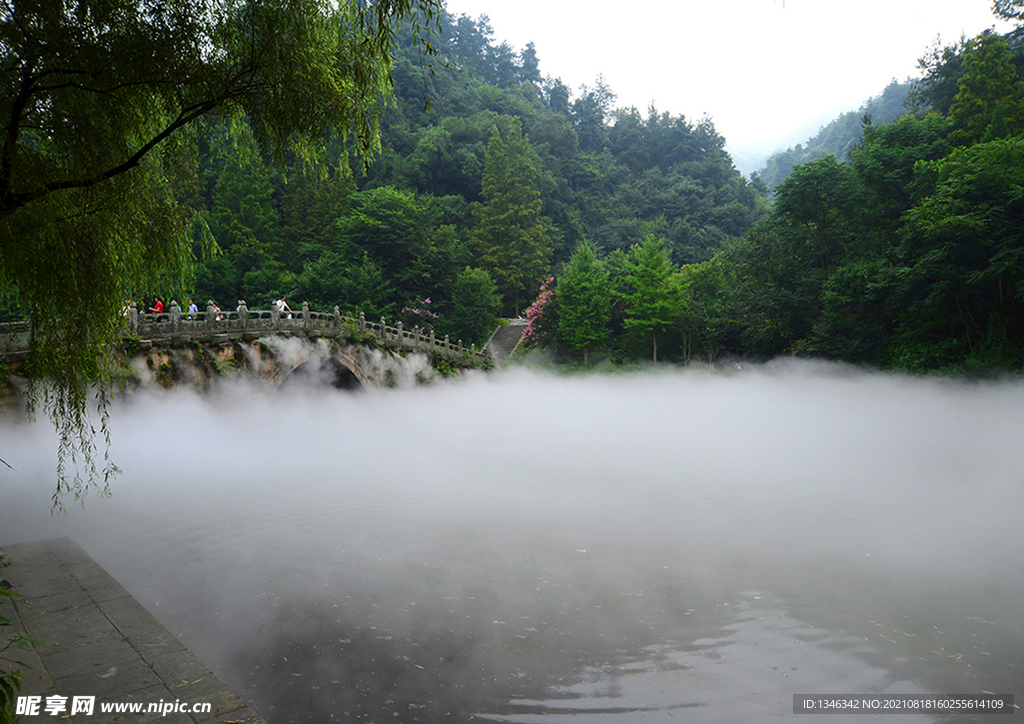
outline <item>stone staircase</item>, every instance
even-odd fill
[[[500,365],[512,354],[527,326],[526,320],[520,319],[508,319],[508,325],[499,325],[492,334],[490,338],[483,348],[483,352],[489,356],[496,365]]]

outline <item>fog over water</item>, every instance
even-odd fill
[[[108,500],[93,496],[64,516],[50,514],[55,442],[47,424],[0,427],[0,454],[15,470],[0,469],[0,544],[69,535],[270,722],[517,722],[751,721],[792,717],[793,694],[1024,694],[1024,596],[1024,384],[934,381],[865,373],[827,365],[780,363],[731,373],[660,371],[607,376],[562,376],[519,369],[415,388],[354,394],[317,389],[274,393],[239,384],[202,397],[186,390],[135,394],[113,409],[113,457],[123,470]],[[888,722],[933,720],[920,714],[886,718]],[[833,721],[829,716],[800,715],[800,722]]]

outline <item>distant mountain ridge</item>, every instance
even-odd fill
[[[806,142],[776,153],[769,157],[764,166],[757,172],[760,178],[771,189],[786,179],[795,166],[832,155],[841,161],[845,161],[850,151],[861,139],[863,119],[869,115],[873,124],[883,124],[891,122],[906,114],[904,103],[913,84],[911,80],[900,82],[894,79],[880,94],[864,102],[859,109],[842,114],[821,128],[818,133]]]

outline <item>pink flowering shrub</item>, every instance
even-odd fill
[[[401,312],[402,321],[406,328],[412,330],[420,330],[423,334],[428,335],[434,330],[434,323],[440,316],[432,310],[431,306],[432,302],[429,297],[418,301],[411,306],[406,306]]]
[[[527,325],[522,338],[522,344],[525,348],[538,347],[554,343],[557,326],[558,308],[555,287],[555,277],[552,276],[540,286],[539,294],[536,300],[526,311]]]

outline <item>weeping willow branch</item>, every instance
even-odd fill
[[[281,162],[290,151],[310,164],[323,163],[328,136],[351,138],[364,158],[379,146],[379,118],[393,91],[390,72],[397,23],[409,18],[423,43],[443,9],[443,0],[341,0],[82,0],[69,4],[38,0],[0,1],[0,283],[0,290],[14,293],[33,322],[28,406],[53,420],[59,437],[55,506],[68,495],[79,497],[93,487],[105,493],[118,470],[109,457],[110,350],[117,336],[121,305],[130,294],[177,291],[186,285],[191,272],[191,227],[195,216],[178,195],[188,187],[196,159],[192,128],[205,115],[245,116],[268,156]]]

